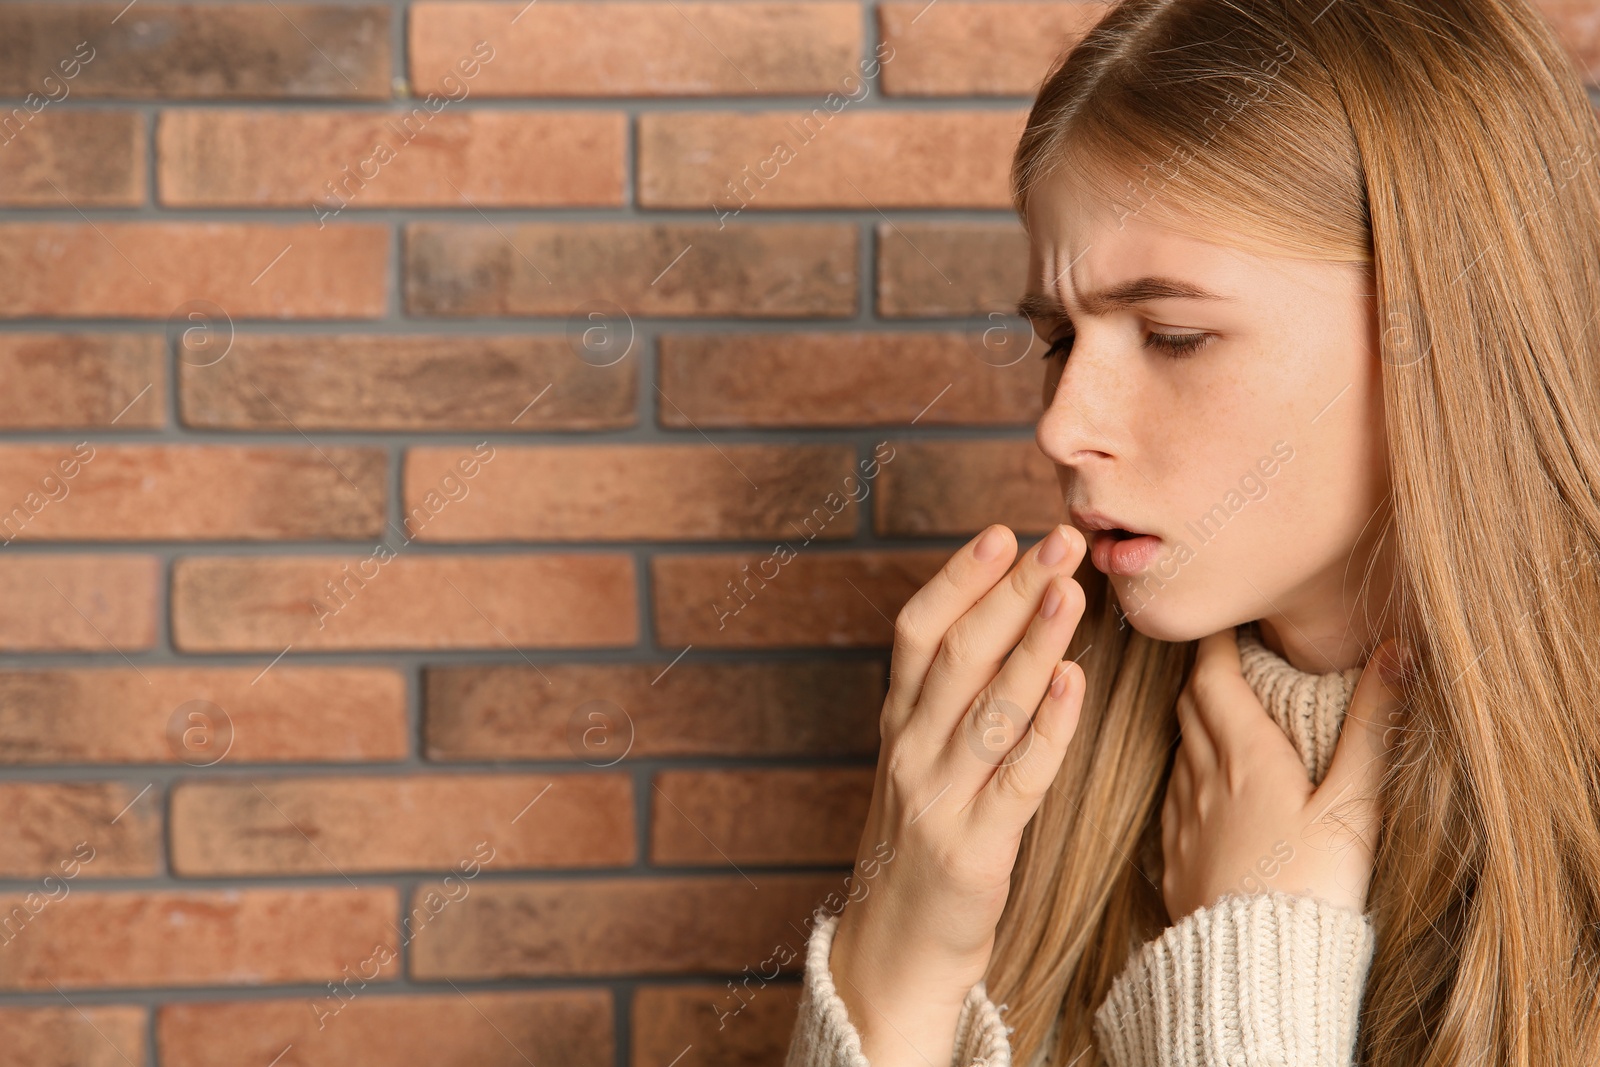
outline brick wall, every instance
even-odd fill
[[[1097,3],[805,0],[173,4],[0,4],[0,907],[0,1058],[6,1066],[740,1065],[777,1062],[788,1039],[808,915],[844,884],[870,794],[892,616],[959,543],[993,520],[1034,538],[1060,518],[1053,471],[1031,441],[1042,374],[1005,310],[1022,290],[1026,247],[1006,199],[1005,172],[1030,96],[1052,57],[1104,10]],[[1600,5],[1549,3],[1590,81],[1600,70]]]

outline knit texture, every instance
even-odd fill
[[[1371,922],[1364,914],[1307,896],[1274,891],[1266,894],[1229,894],[1190,913],[1133,953],[1094,1018],[1096,1042],[1109,1067],[1348,1067],[1352,1063],[1362,992],[1375,943]],[[1243,676],[1298,752],[1314,785],[1324,777],[1361,669],[1322,673],[1302,672],[1262,644],[1254,622],[1236,628]],[[859,1035],[834,987],[828,958],[839,916],[819,913],[808,946],[801,997],[785,1067],[871,1067],[861,1052]],[[969,991],[958,1022],[951,1067],[1013,1067],[1008,1027],[980,981]],[[1052,1067],[1053,1038],[1042,1047],[1027,1067]]]

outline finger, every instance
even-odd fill
[[[1181,747],[1175,758],[1168,789],[1181,813],[1192,810],[1194,806],[1194,793],[1195,771],[1189,759]]]
[[[957,722],[945,744],[951,778],[971,796],[993,775],[995,768],[1017,758],[1012,750],[1021,743],[1049,685],[1059,678],[1063,656],[1082,615],[1086,600],[1079,584],[1070,577],[1059,575],[1052,578],[1026,633],[995,676],[974,701],[970,712]]]
[[[1404,684],[1398,679],[1385,678],[1385,668],[1398,668],[1402,658],[1400,638],[1392,638],[1382,643],[1365,665],[1344,718],[1328,771],[1312,798],[1319,822],[1338,830],[1338,835],[1355,834],[1370,848],[1377,819],[1376,792],[1403,715]]]
[[[1187,751],[1187,758],[1192,761],[1196,769],[1209,773],[1216,767],[1216,754],[1214,746],[1199,715],[1198,703],[1192,688],[1187,685],[1179,694],[1175,709],[1179,727],[1179,752]]]
[[[1175,759],[1167,784],[1161,819],[1163,862],[1163,891],[1164,895],[1170,878],[1176,873],[1182,858],[1178,852],[1185,821],[1193,810],[1193,777],[1188,762],[1180,750]]]
[[[1016,747],[1016,758],[1001,765],[971,803],[976,824],[1014,827],[1019,833],[1037,809],[1042,798],[1054,782],[1068,747],[1077,732],[1087,681],[1081,666],[1069,659],[1062,663],[1027,731]]]
[[[1264,738],[1275,748],[1280,741],[1293,753],[1292,743],[1272,719],[1243,675],[1235,627],[1231,626],[1200,639],[1196,657],[1186,689],[1193,694],[1197,719],[1212,747],[1214,767],[1225,760],[1246,760]]]
[[[916,701],[946,632],[1000,579],[1015,557],[1016,545],[1014,536],[1007,526],[994,523],[950,557],[939,572],[906,601],[896,619],[887,706],[907,715]]]
[[[1020,642],[1040,609],[1048,583],[1058,575],[1072,576],[1087,546],[1082,533],[1063,523],[1022,556],[1005,580],[998,582],[983,598],[949,627],[923,682],[917,701],[919,725],[942,744],[949,739],[978,696],[1000,672],[1009,653]],[[1042,670],[1041,677],[1047,682],[1051,672]]]

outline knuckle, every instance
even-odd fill
[[[895,643],[897,647],[915,649],[922,646],[923,640],[919,625],[919,614],[915,596],[905,603],[897,614],[894,623]]]
[[[1023,802],[1031,798],[1031,793],[1025,786],[1019,771],[1026,758],[1026,754],[1017,761],[1006,765],[993,777],[991,787],[995,792],[997,799],[1010,803]]]
[[[949,666],[970,664],[974,662],[978,652],[977,641],[971,627],[962,621],[951,627],[941,645],[939,657]]]
[[[1008,588],[1020,599],[1029,600],[1036,589],[1036,576],[1034,567],[1018,566],[1008,575]]]

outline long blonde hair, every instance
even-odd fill
[[[1127,211],[1154,211],[1205,240],[1363,266],[1374,285],[1392,495],[1384,537],[1399,574],[1384,612],[1417,653],[1421,669],[1380,795],[1385,815],[1368,902],[1378,939],[1363,998],[1357,1062],[1372,1067],[1450,1067],[1600,1063],[1600,510],[1600,321],[1600,135],[1593,108],[1552,30],[1523,0],[1122,0],[1046,75],[1012,162],[1013,203],[1025,222],[1028,191],[1044,181],[1081,181]],[[987,981],[992,1000],[1006,1004],[1016,1064],[1030,1064],[1060,1020],[1052,1065],[1104,1063],[1093,1042],[1092,1016],[1133,949],[1169,924],[1159,889],[1159,811],[1178,736],[1174,707],[1196,645],[1151,640],[1126,624],[1102,574],[1085,564],[1076,576],[1088,595],[1085,616],[1067,654],[1083,663],[1089,682],[1080,726],[1056,783],[1025,832]]]

